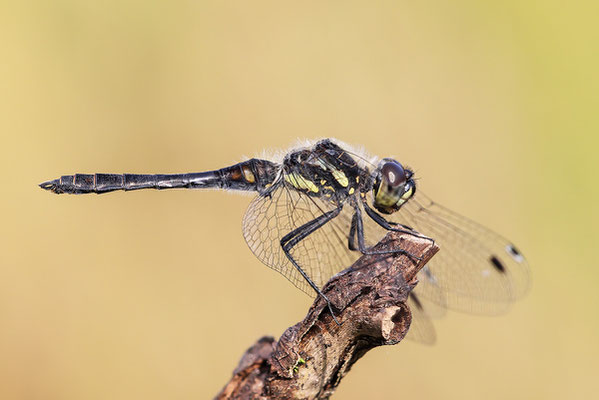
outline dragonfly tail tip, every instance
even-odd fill
[[[58,189],[59,179],[54,179],[56,180],[47,181],[40,184],[39,185],[40,188],[51,191],[57,194],[61,192]]]

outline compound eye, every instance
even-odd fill
[[[382,175],[385,182],[392,187],[397,187],[406,183],[406,179],[407,180],[405,171],[401,164],[394,162],[388,162],[383,165],[381,171]]]

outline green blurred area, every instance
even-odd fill
[[[0,102],[2,223],[0,249],[0,399],[119,399],[210,398],[225,384],[243,351],[263,334],[277,335],[302,317],[311,300],[263,265],[249,252],[240,232],[241,218],[250,198],[217,192],[146,191],[95,196],[53,196],[36,188],[41,181],[76,172],[187,172],[221,167],[268,149],[285,149],[299,138],[335,137],[381,156],[394,156],[416,170],[422,190],[440,202],[512,238],[532,263],[533,291],[505,317],[483,318],[452,313],[437,323],[439,343],[431,348],[407,342],[369,352],[343,381],[335,398],[586,399],[598,393],[599,307],[597,242],[599,234],[597,171],[599,66],[598,2],[520,1],[331,2],[75,1],[1,3],[0,8]]]

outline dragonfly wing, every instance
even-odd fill
[[[419,283],[413,291],[420,301],[428,316],[433,319],[438,319],[443,317],[447,314],[448,304],[447,306],[446,294],[439,290],[436,290],[431,292],[426,283],[422,284],[422,272],[428,268],[428,263],[423,269],[418,276]]]
[[[339,205],[329,200],[311,196],[292,187],[283,181],[273,184],[273,190],[256,197],[249,206],[243,218],[243,233],[246,241],[251,250],[263,263],[283,275],[298,288],[311,296],[315,295],[314,291],[285,255],[280,244],[281,239],[289,233],[329,211],[336,209]],[[341,211],[342,218],[334,218],[299,242],[289,252],[315,284],[320,288],[336,273],[352,265],[359,255],[349,250],[347,246],[350,226],[346,221],[352,220],[345,215],[352,212],[351,207],[347,204]]]
[[[412,315],[412,321],[408,332],[405,339],[424,344],[431,345],[436,342],[436,333],[432,322],[429,317],[427,304],[417,295],[417,287],[409,296],[407,303]]]
[[[418,286],[420,295],[440,305],[456,310],[482,314],[496,314],[505,311],[511,302],[521,297],[527,292],[530,282],[528,265],[525,259],[511,242],[492,231],[434,202],[422,193],[418,193],[401,208],[397,216],[401,222],[434,239],[440,247],[439,252],[418,275],[420,282]]]

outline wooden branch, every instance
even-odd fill
[[[317,297],[303,320],[285,331],[277,343],[272,337],[264,337],[246,351],[232,377],[215,399],[328,399],[355,362],[368,351],[376,346],[396,344],[405,337],[411,322],[411,313],[406,304],[408,295],[417,282],[416,274],[437,251],[438,247],[429,240],[418,238],[412,235],[390,232],[372,250],[381,251],[400,248],[422,259],[418,262],[406,255],[367,255],[362,257],[352,266],[333,277],[322,290],[334,306],[336,316],[341,325],[334,321],[322,297]]]

